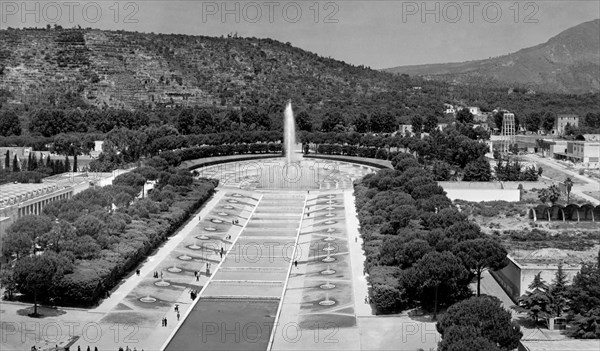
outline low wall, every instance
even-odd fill
[[[492,201],[499,201],[516,202],[520,201],[521,194],[520,190],[516,189],[471,189],[467,188],[461,189],[448,189],[444,188],[447,194],[447,197],[451,200],[461,200],[473,202]]]
[[[517,262],[514,258],[508,255],[509,264],[501,270],[490,272],[509,296],[515,303],[520,296],[526,294],[528,287],[531,283],[536,275],[541,272],[540,277],[549,285],[555,278],[556,273],[558,269],[559,259],[552,263],[535,263],[527,262],[522,264]],[[581,265],[571,264],[563,264],[563,270],[567,275],[567,281],[571,282],[573,278],[581,269]]]
[[[393,169],[391,161],[378,159],[368,158],[355,156],[335,155],[313,154],[309,154],[302,157],[309,159],[311,158],[318,159],[331,160],[345,162],[361,164],[372,167],[381,169],[386,168]]]
[[[268,154],[249,154],[237,155],[221,156],[204,158],[186,161],[181,163],[180,168],[185,168],[191,171],[197,168],[223,163],[227,163],[231,162],[252,160],[259,159],[272,158],[283,157],[280,153],[275,154],[272,153]]]

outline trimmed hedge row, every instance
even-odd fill
[[[178,166],[181,162],[195,159],[219,156],[224,156],[246,154],[280,153],[284,150],[281,143],[257,143],[255,144],[237,144],[221,145],[196,147],[172,151],[167,151],[160,153],[160,157],[165,159],[171,166]]]
[[[176,201],[169,207],[168,211],[150,215],[149,219],[131,221],[126,227],[124,233],[120,236],[122,240],[118,243],[117,252],[108,249],[102,250],[101,257],[93,260],[79,261],[75,267],[73,273],[65,275],[63,279],[57,283],[55,303],[66,306],[88,306],[93,305],[109,291],[119,283],[123,275],[130,271],[143,260],[156,248],[172,235],[213,195],[215,186],[213,182],[195,183],[182,200]]]

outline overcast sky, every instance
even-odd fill
[[[469,1],[383,1],[373,0],[351,1],[190,1],[168,0],[120,1],[116,7],[115,0],[103,1],[13,1],[1,0],[0,5],[0,27],[44,27],[55,22],[65,27],[76,26],[161,33],[178,33],[198,35],[219,36],[234,33],[246,37],[273,38],[316,53],[359,65],[363,64],[375,68],[386,68],[401,65],[463,61],[498,56],[541,43],[568,28],[600,17],[600,0],[531,1],[523,0]]]

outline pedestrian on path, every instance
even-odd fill
[[[298,266],[298,262],[296,259],[294,262],[295,268],[299,267]]]
[[[179,312],[179,306],[180,305],[176,304],[174,310],[176,311],[174,312]]]
[[[355,241],[357,244],[357,236],[355,236]]]
[[[368,298],[369,297],[365,296],[364,303],[367,304],[368,304]]]
[[[177,312],[177,321],[181,320],[180,319],[180,314],[181,313]]]

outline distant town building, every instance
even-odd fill
[[[567,124],[571,126],[572,127],[578,127],[579,125],[579,116],[578,116],[574,114],[559,114],[561,115],[557,115],[554,126],[553,133],[553,134],[557,134],[560,135],[564,134],[565,128]]]
[[[554,149],[553,156],[558,159],[565,159],[576,163],[597,164],[600,160],[600,142],[588,141],[560,141],[556,141],[561,146],[557,149]]]
[[[398,129],[398,133],[402,135],[408,134],[412,135],[413,133],[413,128],[411,124],[400,124]]]

